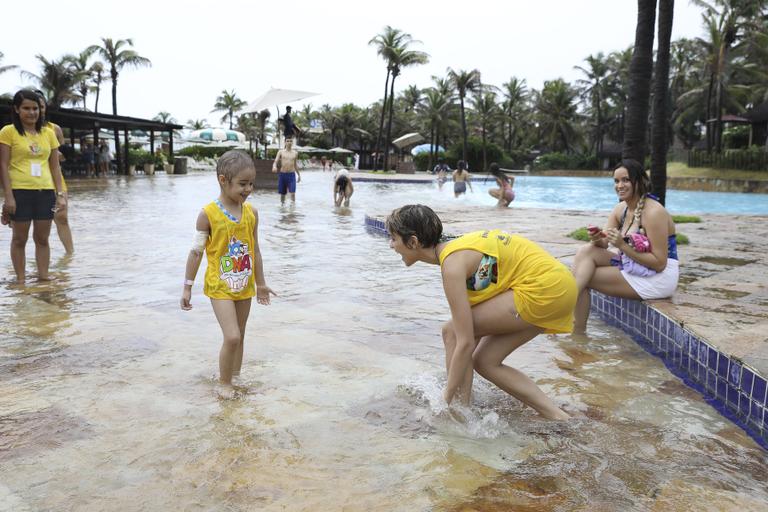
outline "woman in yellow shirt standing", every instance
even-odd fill
[[[49,280],[50,247],[48,241],[53,217],[56,210],[66,208],[66,194],[64,190],[57,149],[59,145],[53,130],[43,127],[38,95],[30,90],[20,90],[14,95],[12,114],[13,124],[4,126],[0,131],[0,178],[4,192],[4,203],[2,211],[3,223],[12,223],[11,257],[18,284],[25,284],[26,247],[30,225],[32,225],[36,260],[39,280]]]
[[[569,333],[573,327],[573,311],[577,296],[575,279],[568,268],[536,244],[522,237],[495,230],[477,231],[449,241],[442,241],[442,222],[431,209],[422,205],[407,205],[393,211],[386,223],[390,236],[390,246],[400,255],[407,267],[418,261],[440,265],[444,289],[451,311],[451,320],[443,326],[442,335],[446,350],[446,365],[448,374],[444,397],[448,404],[457,397],[468,406],[470,401],[473,369],[503,390],[531,407],[547,419],[563,420],[569,417],[528,377],[518,370],[503,364],[504,359],[515,350],[542,333]]]

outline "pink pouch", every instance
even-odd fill
[[[637,232],[628,235],[625,239],[636,251],[642,253],[646,253],[651,251],[651,246],[650,241],[644,234]]]

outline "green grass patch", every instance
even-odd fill
[[[689,168],[686,163],[678,162],[669,162],[667,166],[667,173],[668,177],[694,177],[723,179],[740,180],[764,180],[768,179],[768,172],[764,171],[754,171],[707,168]]]
[[[680,245],[687,245],[691,242],[689,242],[689,238],[685,235],[681,233],[677,233],[676,236],[677,244]]]
[[[674,223],[678,224],[687,223],[701,223],[701,218],[697,216],[679,215],[673,215],[672,218]]]
[[[574,239],[582,241],[589,241],[589,235],[586,227],[580,227],[566,236],[568,236]]]

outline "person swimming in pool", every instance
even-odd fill
[[[449,405],[456,397],[467,406],[471,400],[471,389],[474,370],[503,390],[534,409],[546,419],[563,420],[569,418],[532,380],[520,371],[502,363],[512,352],[542,333],[570,333],[573,326],[573,312],[577,296],[575,279],[568,268],[532,241],[494,229],[469,233],[449,241],[442,239],[442,223],[433,210],[423,205],[406,205],[393,211],[386,220],[386,227],[390,235],[390,247],[401,256],[407,267],[419,261],[440,266],[444,290],[451,312],[451,319],[441,329],[446,352],[447,381],[443,396]]]

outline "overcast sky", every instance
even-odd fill
[[[77,52],[107,36],[116,39],[133,38],[136,52],[152,60],[152,68],[124,69],[118,81],[118,113],[151,119],[160,111],[170,112],[182,125],[189,119],[207,118],[213,125],[219,125],[220,114],[210,113],[216,98],[223,89],[234,89],[240,98],[250,102],[271,87],[314,91],[322,94],[308,101],[316,107],[325,103],[336,106],[349,101],[364,107],[382,97],[386,68],[368,42],[387,24],[405,31],[423,43],[414,47],[430,54],[429,64],[404,70],[395,85],[398,91],[411,84],[427,88],[433,75],[443,76],[447,68],[481,70],[483,82],[499,86],[513,76],[525,78],[531,87],[540,88],[544,81],[561,77],[571,82],[581,75],[573,68],[591,54],[625,49],[633,43],[637,9],[635,0],[519,0],[429,1],[345,2],[340,0],[276,2],[230,0],[173,2],[134,0],[127,2],[84,0],[69,4],[45,0],[33,3],[39,25],[32,27],[29,11],[14,14],[8,7],[0,32],[0,49],[5,55],[2,65],[14,64],[38,74],[37,53],[50,59]],[[701,11],[685,0],[676,0],[673,38],[702,36]],[[12,92],[29,83],[14,70],[0,76],[0,91]],[[106,83],[98,111],[111,112],[111,83]],[[93,109],[93,96],[87,106]]]

